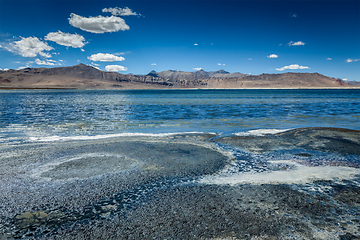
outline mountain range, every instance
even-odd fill
[[[339,79],[329,77],[316,73],[293,73],[250,75],[237,72],[231,73],[224,70],[206,72],[208,71],[201,70],[193,72],[187,72],[175,70],[171,70],[159,72],[152,71],[146,75],[121,74],[116,72],[106,72],[84,64],[67,67],[45,68],[27,68],[19,70],[14,70],[0,71],[0,88],[5,89],[37,89],[60,88],[89,89],[157,89],[180,88],[339,88],[354,87]]]

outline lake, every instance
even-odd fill
[[[211,132],[225,134],[229,134],[259,129],[289,129],[303,127],[339,127],[360,130],[360,90],[20,90],[16,91],[0,91],[0,142],[40,140],[45,137],[49,138],[54,137],[91,136],[130,133],[153,133],[198,132]]]

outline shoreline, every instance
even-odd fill
[[[145,88],[147,87],[141,88],[87,88],[65,87],[33,87],[35,88],[27,87],[18,87],[20,88],[12,87],[0,87],[0,90],[328,90],[335,89],[333,90],[342,89],[353,89],[357,90],[360,89],[360,85],[359,87],[299,87],[277,88],[184,88]]]

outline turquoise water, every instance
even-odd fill
[[[260,129],[289,129],[301,127],[337,127],[355,129],[360,130],[360,90],[15,90],[1,90],[0,95],[0,142],[24,142],[54,137],[91,136],[132,133],[152,133],[203,132],[212,132],[224,135]]]

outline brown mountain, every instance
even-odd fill
[[[83,64],[69,67],[45,68],[28,68],[20,70],[0,71],[0,88],[50,88],[103,89],[119,88],[122,89],[142,89],[191,88],[332,88],[353,87],[339,79],[332,78],[316,73],[293,73],[273,74],[247,75],[240,73],[230,73],[223,70],[212,72],[207,72],[203,70],[192,72],[173,71],[173,70],[158,72],[153,71],[146,75],[140,75],[122,74],[115,72],[105,72]]]
[[[235,73],[230,73],[224,70],[212,71],[208,72],[203,70],[201,70],[194,72],[187,72],[176,70],[169,70],[167,71],[157,72],[153,71],[148,74],[148,75],[153,76],[160,77],[164,79],[181,80],[197,80],[204,79],[202,80],[209,79],[222,79],[248,76],[245,74],[237,72]]]

